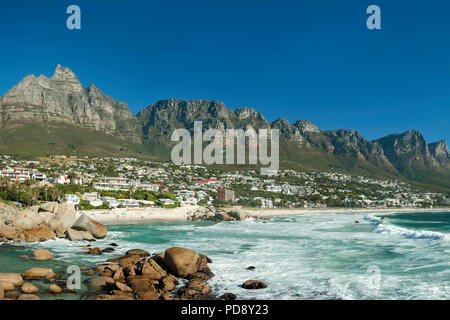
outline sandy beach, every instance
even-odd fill
[[[189,212],[194,212],[200,208],[199,206],[186,206],[183,207],[167,209],[163,208],[143,208],[123,209],[99,210],[77,211],[77,215],[85,214],[97,221],[104,224],[128,224],[154,222],[162,222],[187,221]],[[376,213],[411,212],[424,212],[449,211],[445,208],[369,208],[343,208],[309,209],[261,209],[242,208],[239,209],[253,216],[263,218],[267,218],[279,216],[287,216],[307,214],[322,214],[345,213]]]

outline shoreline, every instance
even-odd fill
[[[187,206],[183,207],[173,208],[168,209],[164,208],[147,208],[125,209],[116,209],[106,210],[104,209],[77,211],[77,215],[85,214],[91,218],[103,224],[109,225],[132,224],[159,222],[181,222],[188,221],[188,215],[203,207],[197,206]],[[269,218],[279,216],[287,216],[311,214],[328,214],[351,213],[389,213],[402,212],[406,213],[423,212],[442,212],[449,211],[449,208],[332,208],[304,209],[300,208],[272,209],[267,209],[230,207],[225,209],[237,209],[257,218]]]

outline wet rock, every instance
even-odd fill
[[[109,247],[101,250],[103,251],[101,252],[106,253],[110,253],[115,251],[115,249],[111,247]]]
[[[173,247],[166,250],[164,258],[164,264],[168,269],[172,273],[177,276],[182,277],[192,274],[197,272],[200,264],[201,264],[201,258],[199,254],[192,250],[184,248],[178,247]]]
[[[248,280],[244,282],[242,286],[245,289],[262,289],[267,287],[267,286],[263,281],[259,280]]]
[[[211,291],[210,287],[208,285],[206,280],[198,278],[195,278],[188,281],[187,288],[192,289],[198,292],[199,292],[200,295],[206,295],[210,293]]]
[[[110,246],[115,247],[117,247],[119,245],[115,243],[111,243]]]
[[[131,249],[126,252],[126,255],[135,255],[142,256],[147,257],[145,256],[150,256],[150,253],[148,251],[140,249]]]
[[[116,282],[116,285],[117,289],[123,292],[126,292],[131,293],[132,291],[132,289],[128,286],[125,284],[120,282]]]
[[[35,286],[29,283],[24,283],[21,288],[21,291],[24,293],[31,294],[38,293],[39,291],[39,289]]]
[[[62,292],[62,288],[57,285],[53,284],[52,284],[49,289],[49,292],[52,294],[58,294]]]
[[[88,250],[88,254],[96,254],[94,255],[102,254],[102,250],[100,248],[96,247],[94,248],[92,248]]]
[[[161,268],[161,267],[155,260],[151,259],[147,259],[143,261],[142,261],[138,264],[138,268],[140,267],[141,274],[144,275],[148,276],[150,279],[154,280],[158,280],[166,276],[167,274],[165,270]]]
[[[252,271],[256,269],[256,267],[252,266],[250,266],[246,269]]]
[[[33,255],[34,259],[40,261],[49,260],[53,258],[55,256],[48,250],[44,249],[34,250]]]
[[[106,277],[102,276],[96,278],[90,279],[89,285],[92,290],[100,291],[107,290],[110,286],[115,284],[115,280],[110,277]]]
[[[136,294],[141,300],[157,300],[159,299],[159,295],[150,279],[149,279],[145,276],[132,276],[127,279],[128,284]]]
[[[0,273],[0,282],[8,282],[12,284],[16,287],[23,285],[24,281],[21,275],[17,273]]]
[[[133,265],[137,263],[137,262],[141,260],[141,256],[137,255],[127,255],[125,256],[113,258],[108,259],[107,262],[119,263],[119,265],[124,266],[129,265]]]
[[[56,276],[52,269],[44,268],[33,268],[26,270],[23,274],[23,278],[26,280],[32,280],[40,278],[52,279]]]
[[[226,293],[224,294],[218,299],[223,300],[235,300],[237,299],[236,295],[235,295],[232,293]]]

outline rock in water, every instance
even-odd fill
[[[80,230],[76,230],[72,228],[70,228],[65,232],[66,238],[67,238],[72,241],[80,241],[84,240],[89,241],[93,241],[95,240],[91,233],[88,231]]]
[[[245,289],[262,289],[267,287],[267,286],[263,281],[257,280],[248,280],[241,286]]]
[[[222,300],[235,300],[237,299],[236,295],[235,295],[232,293],[227,293],[223,294],[219,299]]]
[[[100,248],[96,247],[94,248],[89,249],[88,254],[94,254],[99,255],[97,254],[102,254],[102,250]]]
[[[52,284],[49,289],[49,292],[52,294],[58,294],[62,292],[62,290],[58,285]]]
[[[105,237],[107,233],[107,228],[103,225],[100,223],[93,220],[86,215],[84,214],[83,213],[73,225],[72,228],[76,230],[79,230],[88,231],[96,238],[100,238],[100,239]]]
[[[110,285],[114,285],[115,283],[114,279],[113,279],[110,277],[98,277],[90,280],[90,287],[92,290],[101,291],[105,289]]]
[[[41,299],[37,296],[33,294],[24,294],[20,295],[17,299],[18,300],[39,300]]]
[[[0,290],[4,289],[4,292],[10,291],[14,291],[15,289],[15,287],[13,283],[5,281],[0,281]]]
[[[22,285],[24,283],[23,279],[21,275],[16,273],[0,273],[0,282],[7,282],[11,283],[15,286],[17,287]]]
[[[54,277],[55,275],[52,269],[44,268],[32,268],[27,270],[23,273],[23,277],[27,280],[31,280],[39,278],[43,278],[50,279]]]
[[[173,247],[165,250],[164,260],[164,264],[166,265],[170,272],[177,276],[181,277],[185,277],[198,271],[199,266],[201,262],[201,258],[199,254],[192,250],[184,248],[178,247]]]
[[[52,259],[54,256],[51,252],[45,249],[34,250],[33,255],[34,259],[39,261],[48,260]]]
[[[29,283],[24,283],[21,288],[21,291],[24,293],[31,294],[40,292],[39,291],[39,289],[33,285]]]
[[[131,249],[126,252],[126,255],[133,255],[146,256],[150,256],[150,253],[148,251],[140,249]]]

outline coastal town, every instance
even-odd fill
[[[407,183],[396,180],[380,180],[363,176],[355,176],[333,172],[304,172],[293,170],[281,170],[274,176],[260,176],[258,170],[246,169],[238,171],[222,171],[198,165],[177,165],[167,162],[154,162],[139,160],[135,158],[92,158],[60,155],[36,160],[18,160],[3,154],[0,158],[0,200],[19,207],[29,206],[48,201],[58,201],[72,204],[79,210],[126,208],[173,208],[185,206],[207,206],[211,207],[236,206],[251,208],[292,208],[321,209],[333,207],[358,208],[429,208],[450,206],[448,194],[421,190]]]

